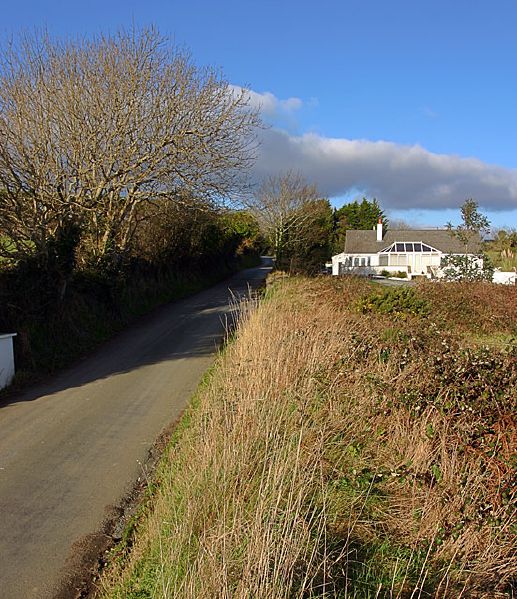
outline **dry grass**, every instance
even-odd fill
[[[411,597],[512,597],[517,569],[515,538],[515,469],[516,429],[511,409],[515,408],[516,363],[514,350],[491,350],[491,357],[461,348],[465,330],[453,314],[447,334],[439,332],[448,315],[444,300],[430,287],[419,292],[434,303],[430,316],[360,314],[355,307],[360,296],[371,292],[367,282],[357,280],[289,279],[276,284],[258,308],[253,302],[244,307],[235,342],[230,344],[198,398],[190,422],[162,465],[159,493],[151,514],[142,523],[131,553],[116,556],[104,579],[104,596],[127,598],[162,597],[206,598]],[[486,331],[508,333],[508,322],[501,328],[495,318]],[[458,285],[452,293],[465,293]]]
[[[420,292],[433,304],[433,318],[453,326],[456,330],[471,333],[511,333],[517,336],[517,286],[508,286],[485,283],[456,283],[452,285],[445,283],[435,283],[424,281],[420,284]]]

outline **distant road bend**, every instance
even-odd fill
[[[224,322],[230,311],[229,296],[246,294],[249,287],[257,287],[264,279],[271,266],[266,258],[260,267],[243,271],[223,283],[190,297],[165,306],[107,343],[97,352],[42,386],[30,389],[0,405],[0,597],[7,599],[23,599],[53,597],[74,543],[100,529],[109,505],[117,505],[140,475],[149,449],[164,428],[176,419],[186,405],[204,372],[213,361],[214,353],[224,334]]]

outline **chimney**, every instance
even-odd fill
[[[383,218],[379,217],[377,226],[376,231],[377,229],[377,241],[379,242],[383,240],[383,230],[382,219]]]

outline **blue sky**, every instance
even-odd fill
[[[274,128],[266,132],[256,176],[267,174],[278,167],[298,168],[339,204],[342,198],[361,193],[376,196],[392,217],[436,226],[457,218],[457,208],[469,195],[478,200],[495,225],[517,226],[517,2],[508,0],[397,0],[247,1],[114,0],[78,2],[52,0],[1,2],[0,36],[4,39],[12,33],[44,26],[57,36],[113,31],[120,27],[154,24],[181,45],[188,47],[197,63],[219,66],[232,84],[249,88],[264,109],[264,117]]]

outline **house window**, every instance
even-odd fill
[[[360,259],[357,257],[355,257],[354,260],[354,266],[357,267],[358,267],[360,263]]]
[[[362,267],[366,266],[366,258],[361,258],[361,266],[364,266]]]
[[[379,257],[379,266],[388,266],[388,255],[386,254],[380,254]]]
[[[425,253],[422,257],[422,265],[425,266],[434,265],[438,265],[439,263],[439,259],[437,255],[435,254],[429,254],[425,255]]]
[[[404,254],[391,254],[390,261],[390,265],[393,266],[407,266],[408,261],[407,260],[407,256]]]

